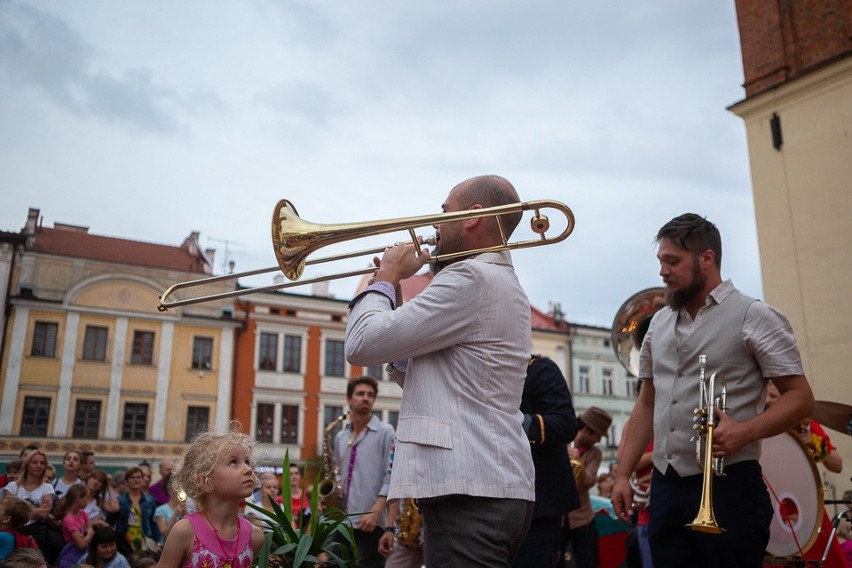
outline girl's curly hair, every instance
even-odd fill
[[[182,459],[177,463],[170,480],[176,493],[184,492],[188,498],[194,500],[198,509],[203,509],[206,495],[205,487],[208,483],[208,479],[220,457],[232,447],[237,446],[241,447],[249,457],[253,470],[255,465],[253,449],[256,443],[254,439],[240,432],[238,423],[232,421],[226,433],[205,432],[197,435],[185,453]],[[259,483],[257,477],[253,474],[255,485]]]

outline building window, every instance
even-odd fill
[[[258,368],[262,370],[276,370],[277,366],[277,349],[278,335],[270,333],[261,333],[259,347],[259,357]]]
[[[74,439],[97,439],[99,430],[101,410],[101,401],[97,400],[91,400],[77,399],[75,407],[73,433]]]
[[[281,432],[281,443],[288,444],[297,444],[299,432],[298,428],[299,412],[299,407],[296,405],[282,405]]]
[[[295,336],[285,335],[284,342],[284,349],[283,372],[301,373],[301,337]]]
[[[106,346],[108,333],[108,329],[104,327],[94,326],[88,326],[86,327],[82,358],[85,360],[98,361],[106,361]]]
[[[151,365],[153,361],[154,332],[148,331],[138,331],[134,331],[131,359],[131,364],[138,364]]]
[[[391,424],[395,431],[397,427],[399,416],[399,412],[397,411],[389,411],[388,414],[388,423]]]
[[[24,404],[20,434],[22,436],[43,437],[47,437],[48,422],[50,411],[51,399],[48,397],[30,397],[28,396],[24,398]]]
[[[379,364],[365,368],[366,375],[370,376],[380,381],[384,378],[389,378],[383,371],[383,365]]]
[[[210,407],[189,406],[187,410],[187,416],[185,438],[185,442],[191,442],[196,435],[208,431]]]
[[[589,393],[590,387],[590,370],[588,366],[579,366],[578,389],[578,393]]]
[[[324,409],[323,420],[323,424],[324,428],[326,427],[334,421],[340,416],[344,414],[343,407],[339,406],[325,406]]]
[[[127,440],[146,440],[148,407],[147,403],[125,403],[124,417],[122,427],[122,439]]]
[[[340,340],[330,340],[326,340],[325,376],[345,377],[344,347],[344,342]]]
[[[613,373],[612,369],[606,368],[602,370],[602,394],[605,396],[613,396]]]
[[[35,322],[31,354],[32,356],[47,357],[55,357],[56,349],[56,342],[58,327],[57,323],[45,322]]]
[[[208,337],[195,337],[193,342],[192,369],[210,370],[212,367],[212,353],[213,339]]]
[[[257,404],[256,420],[255,425],[255,438],[258,442],[267,443],[273,443],[274,404]]]
[[[633,399],[637,398],[638,394],[638,382],[636,378],[631,376],[626,378],[626,394],[628,398]]]

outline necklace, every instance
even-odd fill
[[[220,536],[218,530],[208,516],[205,511],[203,515],[212,529],[222,551],[222,558],[226,561],[222,568],[233,568],[236,560],[235,556],[239,545],[240,527],[239,519],[237,519],[237,532],[234,543],[234,555],[228,555],[225,541]]]

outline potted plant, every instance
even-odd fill
[[[320,514],[318,497],[319,473],[314,481],[310,507],[312,512],[308,526],[301,526],[301,518],[297,528],[293,528],[293,518],[289,475],[290,467],[289,452],[286,451],[282,470],[287,473],[287,482],[283,483],[282,506],[272,501],[272,512],[251,503],[246,504],[267,518],[263,520],[271,527],[265,531],[266,541],[258,556],[256,564],[257,568],[266,568],[270,563],[281,568],[298,568],[320,566],[346,568],[358,566],[357,550],[352,525],[348,522],[349,516],[337,507],[326,508]],[[343,535],[343,541],[334,538],[336,534]]]

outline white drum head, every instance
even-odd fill
[[[765,482],[769,491],[774,513],[770,527],[770,539],[766,551],[771,555],[777,557],[797,556],[802,552],[807,552],[816,540],[823,516],[823,496],[821,483],[816,466],[805,446],[794,434],[785,433],[763,440],[760,462]]]

